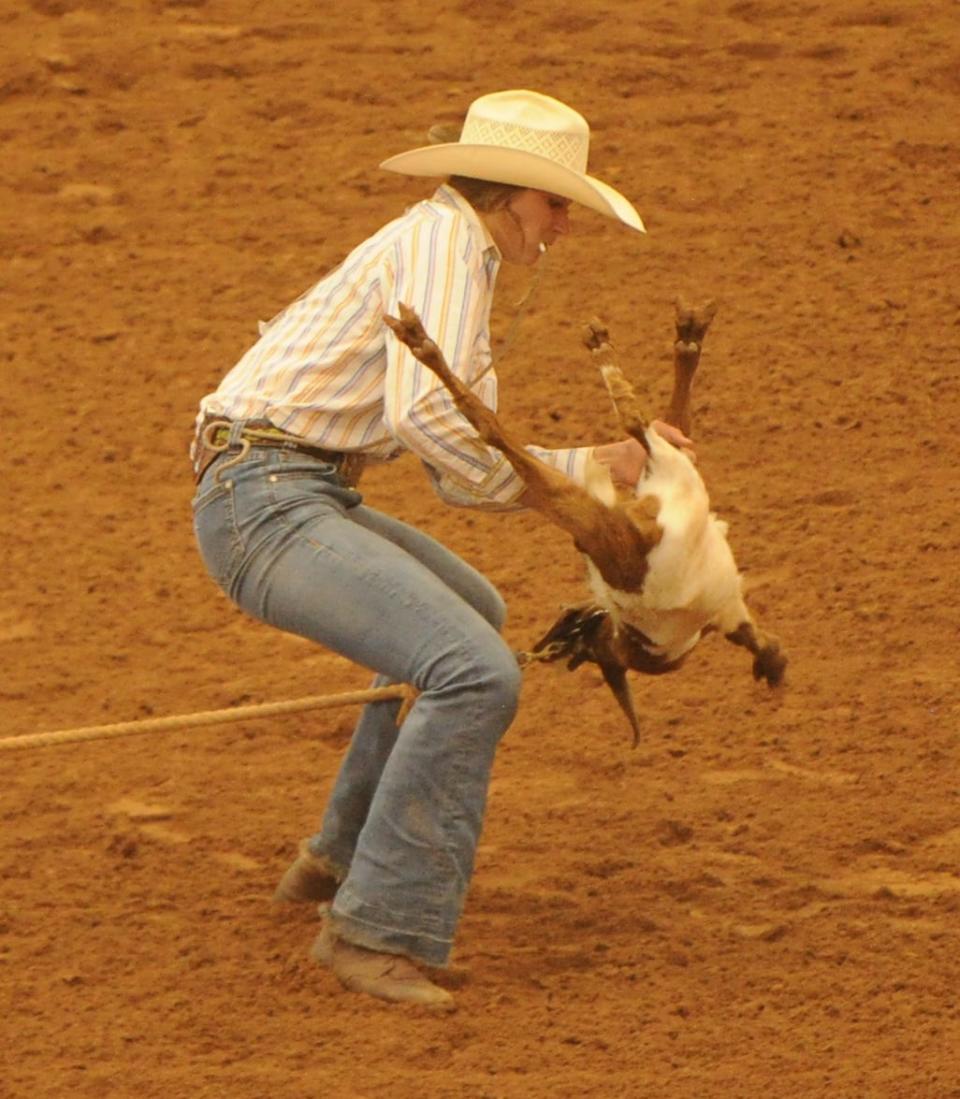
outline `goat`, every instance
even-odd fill
[[[573,536],[575,545],[585,557],[595,601],[568,608],[532,650],[542,660],[566,659],[571,670],[588,660],[597,664],[631,725],[636,746],[641,732],[626,673],[628,669],[656,675],[677,669],[704,633],[720,629],[728,640],[753,654],[753,676],[775,686],[781,683],[787,661],[776,638],[761,632],[744,602],[742,580],[726,537],[727,524],[711,513],[707,489],[691,457],[664,439],[648,425],[633,389],[617,365],[607,331],[598,321],[588,326],[584,339],[600,369],[623,431],[644,446],[647,463],[633,492],[619,494],[605,468],[593,462],[584,488],[530,454],[503,429],[497,417],[451,370],[414,311],[400,304],[400,318],[384,317],[387,324],[418,360],[435,373],[450,392],[458,408],[486,444],[502,452],[525,483],[524,502]],[[694,308],[678,300],[673,391],[665,420],[687,434],[691,428],[690,395],[705,333],[716,311],[713,302]]]

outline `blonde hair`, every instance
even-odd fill
[[[453,175],[448,178],[448,183],[454,188],[479,212],[492,212],[508,204],[513,195],[527,189],[519,186],[468,177]]]
[[[521,186],[480,179],[466,176],[452,175],[446,181],[470,203],[473,208],[481,212],[491,212],[504,206],[509,202],[513,195],[527,189]],[[456,142],[460,137],[461,123],[437,123],[428,130],[428,139],[431,144],[443,144]]]

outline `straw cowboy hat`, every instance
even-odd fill
[[[582,115],[554,98],[528,90],[509,90],[481,96],[471,103],[458,141],[417,148],[388,158],[379,167],[407,175],[435,177],[458,175],[541,190],[568,198],[602,214],[614,218],[639,231],[645,232],[641,219],[631,203],[618,190],[587,174],[589,127]]]

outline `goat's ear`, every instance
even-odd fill
[[[640,728],[631,690],[625,669],[621,664],[605,661],[598,661],[604,678],[614,695],[618,704],[630,723],[633,733],[633,748],[638,746],[640,738]]]
[[[550,629],[534,646],[532,652],[539,655],[540,659],[550,662],[566,658],[568,669],[573,670],[586,661],[595,659],[593,647],[598,632],[607,622],[608,612],[595,604],[581,604],[566,609]]]

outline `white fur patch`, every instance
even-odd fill
[[[696,644],[704,627],[712,624],[729,633],[748,616],[742,593],[742,581],[726,537],[728,526],[710,511],[709,497],[702,478],[689,457],[650,429],[645,433],[651,454],[636,490],[637,496],[654,496],[661,502],[657,520],[665,533],[648,557],[648,572],[641,593],[616,592],[607,586],[592,562],[587,562],[591,585],[598,600],[610,611],[616,622],[624,622],[642,631],[668,659],[677,659]],[[588,476],[587,489],[608,506],[616,494],[606,470],[596,462],[599,472]]]

